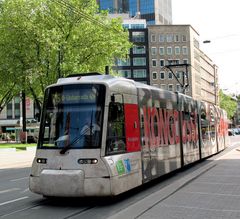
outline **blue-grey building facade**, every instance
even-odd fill
[[[116,59],[116,61],[115,65],[112,69],[120,76],[122,76],[142,83],[149,84],[150,84],[149,68],[148,35],[148,30],[146,27],[146,22],[145,20],[135,19],[130,19],[128,20],[123,20],[123,28],[128,29],[129,35],[129,41],[133,43],[133,47],[130,49],[129,54],[126,54],[126,58],[124,59]]]

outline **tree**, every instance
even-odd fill
[[[109,19],[106,12],[99,12],[97,5],[95,0],[70,0],[66,1],[62,0],[5,0],[0,2],[0,28],[1,32],[0,39],[0,78],[6,82],[0,85],[0,91],[5,88],[6,92],[1,92],[0,99],[4,100],[4,94],[10,92],[10,97],[22,91],[34,98],[39,107],[41,106],[44,90],[48,84],[55,83],[57,78],[76,73],[94,71],[103,72],[106,66],[112,66],[114,62],[114,57],[124,57],[128,52],[131,45],[128,39],[128,32],[122,28],[121,20],[117,19]]]
[[[224,94],[222,90],[221,89],[219,93],[220,101],[220,107],[226,111],[229,119],[232,119],[237,109],[237,103],[236,101],[232,99],[233,98],[229,96],[225,94]]]

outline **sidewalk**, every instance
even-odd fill
[[[19,168],[26,167],[30,167],[34,158],[36,150],[36,147],[32,147],[27,150],[23,151],[19,151],[9,150],[0,149],[0,169],[13,168]]]
[[[145,219],[149,218],[154,219],[203,219],[214,218],[218,219],[233,218],[240,218],[240,146],[232,146],[231,150],[221,156],[215,157],[213,161],[208,164],[185,176],[155,193],[132,205],[111,217],[111,219],[134,218],[138,218]]]

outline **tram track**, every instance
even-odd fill
[[[66,217],[63,218],[65,219],[69,219],[73,217],[80,216],[82,215],[80,214],[83,214],[84,212],[84,214],[88,211],[93,209],[97,206],[90,206],[92,207],[88,207],[79,211],[76,212]]]
[[[43,206],[43,204],[48,204],[46,203],[50,201],[48,200],[40,200],[42,201],[38,201],[42,203],[33,205],[20,209],[13,211],[9,213],[3,214],[1,215],[0,213],[0,218],[3,218],[8,217],[15,214],[25,211],[41,206]]]

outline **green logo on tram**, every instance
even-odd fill
[[[119,160],[116,165],[117,171],[119,175],[123,175],[125,172],[125,168],[122,160]]]

